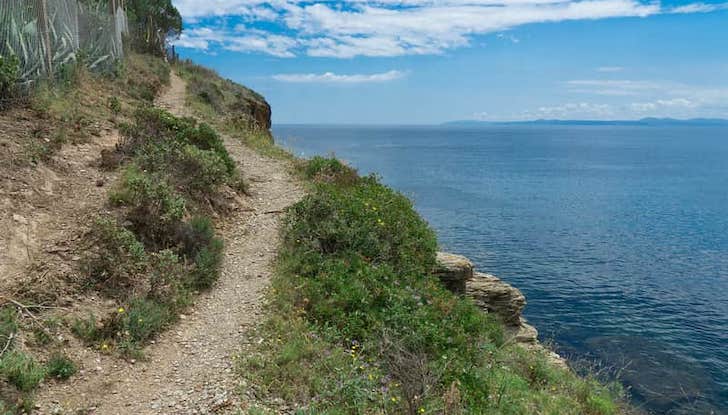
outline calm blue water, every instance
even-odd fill
[[[728,414],[728,127],[497,127],[475,128],[435,127],[360,127],[276,126],[273,131],[279,142],[303,156],[334,153],[364,173],[377,172],[385,182],[414,199],[417,209],[437,231],[442,248],[469,256],[480,270],[498,275],[523,290],[529,302],[524,315],[540,330],[542,339],[555,341],[558,350],[576,360],[586,358],[620,370],[620,378],[631,390],[635,402],[653,412],[663,414]]]

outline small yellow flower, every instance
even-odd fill
[[[392,402],[396,403],[398,401],[397,397],[392,397],[391,400]]]
[[[108,344],[104,343],[102,345],[101,343],[100,349],[103,351],[105,351],[109,349],[109,348]]]
[[[119,307],[117,311],[120,314],[124,313],[125,311],[124,307]]]
[[[425,408],[421,407],[418,410],[419,413],[421,414],[425,413]]]
[[[140,318],[138,319],[138,323],[143,323],[144,320]]]

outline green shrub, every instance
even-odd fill
[[[178,179],[183,185],[189,194],[196,196],[215,194],[219,187],[228,182],[229,176],[225,166],[224,160],[216,152],[209,150],[203,150],[198,147],[191,145],[187,145],[182,148],[179,163],[179,171],[186,174]]]
[[[307,179],[319,182],[332,183],[343,185],[355,184],[359,178],[357,172],[334,157],[328,158],[316,156],[311,159],[306,161],[303,168],[304,174]]]
[[[117,115],[121,112],[122,108],[120,100],[115,96],[111,96],[108,100],[108,106],[110,110],[111,110],[113,115]]]
[[[54,353],[50,358],[46,366],[47,373],[50,377],[61,380],[67,380],[77,372],[77,368],[74,362],[66,356],[60,353]]]
[[[6,57],[0,56],[0,108],[4,105],[3,101],[14,98],[15,94],[16,86],[19,76],[19,60],[14,56],[10,56]]]
[[[84,264],[90,278],[100,287],[110,292],[127,291],[137,285],[143,277],[147,264],[147,257],[144,247],[132,232],[122,227],[114,219],[99,219],[92,230],[95,238],[96,249],[85,259]]]
[[[413,209],[410,201],[406,197],[380,184],[374,177],[366,177],[354,186],[344,188],[327,184],[320,185],[300,202],[292,207],[286,223],[285,242],[299,251],[318,252],[325,255],[357,255],[372,263],[389,264],[395,273],[428,273],[434,267],[436,244],[435,235]]]
[[[115,333],[119,333],[118,347],[124,354],[134,354],[138,352],[142,344],[151,339],[174,320],[174,315],[168,306],[146,298],[137,298],[132,300],[126,308],[120,308],[117,312],[110,326]]]
[[[134,113],[132,124],[125,124],[121,130],[123,139],[120,144],[121,150],[128,154],[138,154],[147,144],[157,144],[174,141],[177,135],[189,129],[194,129],[196,125],[196,120],[189,118],[180,118],[176,117],[167,111],[163,109],[150,106],[141,106]]]
[[[72,333],[82,340],[88,345],[92,344],[100,339],[101,335],[98,328],[96,316],[94,314],[90,314],[85,318],[75,318],[70,327]]]
[[[225,146],[223,141],[213,128],[207,124],[201,123],[196,130],[188,130],[185,132],[184,139],[203,150],[211,150],[218,154],[218,155],[222,160],[228,173],[231,174],[235,171],[236,165],[230,156]]]
[[[162,248],[169,247],[173,244],[172,237],[176,228],[187,210],[185,200],[174,191],[163,178],[144,172],[132,164],[124,173],[118,188],[110,194],[110,198],[113,203],[128,207],[127,219],[132,223],[132,229],[146,244]]]
[[[195,256],[194,261],[195,266],[191,273],[192,286],[197,289],[203,289],[210,288],[219,277],[221,269],[223,257],[224,245],[222,239],[213,238],[208,245],[201,248]]]
[[[187,269],[181,264],[180,259],[172,250],[164,250],[152,255],[150,259],[149,276],[149,298],[161,304],[164,304],[174,311],[178,311],[188,304],[189,300],[185,285],[187,277]]]
[[[136,155],[135,161],[138,166],[151,174],[166,177],[169,182],[176,185],[195,198],[207,198],[215,195],[219,186],[223,184],[236,185],[239,177],[235,163],[227,151],[222,140],[212,128],[205,124],[198,124],[192,119],[175,117],[164,110],[153,108],[141,108],[135,112],[135,123],[124,127],[122,148],[124,152]]]
[[[44,378],[46,374],[44,367],[38,363],[31,357],[19,351],[11,351],[4,354],[0,360],[0,372],[10,384],[14,385],[19,390],[23,392],[29,392],[36,388]]]
[[[210,244],[214,237],[215,233],[211,218],[204,216],[195,216],[184,226],[180,228],[177,237],[179,244],[180,254],[189,260],[194,259],[197,254],[201,249]]]

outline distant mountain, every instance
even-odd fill
[[[492,126],[505,125],[545,125],[566,126],[570,125],[581,126],[728,126],[728,119],[714,119],[706,118],[684,119],[662,118],[644,118],[639,120],[568,120],[544,119],[525,121],[512,121],[494,122],[488,121],[466,120],[455,121],[443,123],[443,125],[469,127],[494,125]]]

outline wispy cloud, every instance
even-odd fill
[[[565,83],[570,92],[584,93],[597,95],[620,96],[640,95],[646,92],[659,90],[665,87],[665,83],[641,80],[609,80],[597,79],[595,80],[574,80],[566,81]]]
[[[620,72],[624,71],[625,68],[620,66],[604,66],[596,68],[597,72],[611,73],[616,72]]]
[[[713,3],[709,4],[703,3],[693,3],[685,5],[676,7],[669,10],[670,13],[680,14],[695,13],[707,13],[722,10],[728,10],[728,3]]]
[[[187,22],[194,21],[193,28],[176,43],[181,46],[206,50],[214,46],[234,50],[266,53],[280,57],[289,57],[303,54],[318,57],[350,58],[357,56],[376,56],[380,57],[410,55],[439,54],[451,49],[470,45],[474,36],[500,32],[502,38],[516,43],[518,39],[501,32],[526,24],[625,17],[643,17],[664,13],[703,13],[725,8],[726,4],[693,3],[671,8],[663,8],[658,2],[638,0],[371,0],[326,1],[267,0],[174,0]],[[235,16],[247,23],[229,30],[224,25],[227,16]],[[217,34],[194,32],[195,27],[209,29]]]
[[[318,83],[341,84],[349,84],[376,83],[392,81],[405,77],[407,73],[400,71],[392,70],[387,72],[371,74],[338,74],[329,72],[318,74],[311,73],[309,74],[280,74],[274,75],[271,77],[277,81],[295,83]]]

